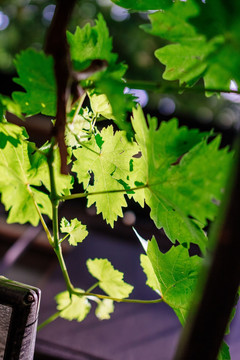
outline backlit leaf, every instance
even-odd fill
[[[57,308],[60,312],[61,311],[59,316],[67,320],[76,320],[80,322],[84,320],[88,314],[91,308],[91,304],[90,303],[86,297],[81,297],[74,294],[72,294],[72,298],[70,299],[68,291],[65,291],[60,293],[55,297],[57,304]],[[77,289],[80,290],[82,289]]]
[[[62,233],[67,233],[69,236],[68,240],[69,244],[75,246],[79,243],[80,243],[85,239],[88,234],[88,232],[86,229],[86,225],[84,225],[77,219],[72,219],[69,223],[68,220],[66,218],[62,218],[61,222],[60,227]]]
[[[123,273],[115,269],[110,262],[106,259],[88,259],[87,264],[88,269],[92,276],[99,280],[99,287],[106,292],[109,296],[120,299],[127,298],[132,291],[134,287],[130,285],[123,281]]]

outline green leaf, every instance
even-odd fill
[[[102,213],[103,218],[113,227],[114,220],[115,222],[118,216],[123,216],[121,208],[127,205],[124,195],[125,186],[119,182],[121,180],[127,183],[130,170],[130,161],[135,154],[139,152],[136,144],[127,140],[125,131],[117,131],[113,134],[113,127],[111,126],[103,129],[100,134],[103,143],[100,149],[97,143],[96,139],[92,138],[91,142],[84,147],[76,149],[73,153],[76,160],[73,165],[72,171],[77,173],[78,182],[83,184],[85,189],[92,194],[88,196],[88,207],[96,202],[97,213]],[[94,185],[89,185],[92,173],[94,176]]]
[[[36,174],[36,169],[33,169],[31,163],[32,157],[31,153],[32,149],[31,143],[28,143],[23,140],[17,144],[7,143],[4,149],[0,149],[0,193],[2,193],[1,201],[5,206],[6,210],[9,210],[8,222],[11,223],[15,222],[22,223],[30,222],[30,223],[35,226],[39,223],[39,218],[34,202],[36,202],[41,212],[51,217],[51,203],[47,195],[35,188],[35,186],[41,186],[41,179]]]
[[[23,51],[16,57],[15,64],[18,75],[18,77],[13,80],[24,88],[25,92],[14,92],[12,96],[15,102],[21,106],[22,112],[28,115],[33,115],[39,113],[46,115],[55,116],[56,112],[56,88],[53,64],[53,58],[44,54],[42,51],[38,52],[32,49],[28,49]]]
[[[84,320],[88,314],[91,308],[91,305],[86,297],[81,297],[74,294],[72,294],[72,298],[70,299],[68,290],[60,293],[55,297],[55,299],[57,303],[57,308],[60,312],[61,311],[59,316],[67,320],[76,320],[80,322]],[[80,290],[82,289],[77,289]]]
[[[172,0],[137,0],[139,1],[131,0],[112,0],[115,4],[124,8],[131,9],[129,10],[141,11],[154,10],[165,9],[171,6],[173,2]]]
[[[141,108],[133,111],[133,127],[136,132],[136,139],[141,149],[142,157],[133,160],[133,171],[131,175],[131,186],[139,181],[147,185],[145,189],[135,191],[134,199],[142,204],[144,199],[146,203],[151,209],[150,215],[158,228],[163,228],[170,240],[189,244],[193,242],[199,245],[202,251],[204,251],[207,239],[202,229],[206,224],[208,219],[213,220],[218,210],[216,203],[222,199],[222,189],[224,188],[232,155],[225,149],[219,150],[220,137],[208,143],[205,134],[201,134],[196,130],[189,130],[185,127],[178,128],[176,119],[166,123],[162,122],[158,130],[156,119],[148,117],[149,129],[147,125]]]
[[[69,222],[66,218],[62,218],[61,222],[60,227],[62,233],[67,233],[69,236],[68,241],[70,245],[77,246],[77,244],[82,242],[86,237],[88,235],[88,231],[86,229],[86,225],[83,225],[77,218],[73,219],[72,219],[70,223]]]
[[[104,299],[98,303],[95,313],[97,317],[101,320],[110,319],[110,314],[114,312],[114,304],[112,300],[110,299]]]
[[[87,265],[88,269],[92,276],[99,280],[99,287],[104,291],[110,296],[114,298],[118,298],[120,299],[127,298],[132,291],[134,287],[130,285],[123,281],[124,274],[117,270],[115,270],[111,263],[106,259],[87,259]]]
[[[192,300],[192,296],[196,287],[199,271],[202,261],[202,259],[197,256],[190,257],[187,249],[180,245],[176,247],[173,246],[169,251],[164,254],[160,252],[154,236],[151,241],[148,243],[147,254],[159,284],[159,288],[163,301],[173,308],[181,323],[184,324]],[[152,274],[148,280],[148,286],[150,282],[152,288]],[[147,271],[145,275],[149,276],[149,271]]]
[[[105,21],[100,13],[96,21],[96,25],[91,27],[90,23],[87,23],[82,29],[77,27],[74,35],[67,31],[67,37],[70,48],[71,56],[73,63],[75,69],[80,71],[86,68],[90,65],[92,61],[97,59],[102,60],[106,60],[109,64],[116,63],[117,55],[112,53],[112,41]]]

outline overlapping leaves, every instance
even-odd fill
[[[147,276],[147,284],[155,291],[160,294],[164,302],[173,308],[182,324],[185,324],[186,317],[195,288],[202,260],[202,259],[197,256],[190,257],[187,249],[182,246],[173,247],[165,254],[161,253],[156,242],[155,237],[152,240],[148,242],[147,255],[141,255],[141,264],[145,273]]]
[[[185,2],[179,0],[174,3],[172,7],[164,11],[160,11],[150,15],[151,26],[147,25],[143,26],[146,31],[152,34],[168,40],[174,44],[168,45],[161,48],[156,51],[155,55],[166,67],[163,77],[168,80],[179,80],[181,84],[192,85],[203,76],[205,87],[211,90],[218,90],[229,89],[230,84],[230,80],[235,80],[239,86],[240,83],[239,70],[239,58],[240,54],[239,49],[239,4],[235,1],[229,6],[224,4],[218,0],[203,2],[198,2],[194,0],[189,0]]]
[[[202,229],[207,224],[207,220],[213,220],[218,210],[216,203],[220,201],[231,161],[231,156],[226,149],[219,150],[220,136],[208,143],[206,134],[202,134],[195,130],[189,130],[185,127],[178,129],[176,120],[161,124],[158,130],[156,119],[148,117],[149,129],[147,125],[141,108],[133,111],[133,127],[136,133],[136,139],[140,147],[142,155],[139,159],[134,159],[132,177],[133,185],[138,183],[147,184],[145,189],[136,191],[133,197],[143,206],[144,199],[151,210],[150,215],[158,228],[163,227],[166,234],[174,243],[176,239],[181,243],[197,243],[203,252],[206,245],[206,237]]]
[[[122,78],[126,71],[127,67],[124,63],[117,63],[117,55],[112,52],[112,41],[107,28],[106,23],[101,15],[99,15],[95,25],[91,27],[90,24],[86,24],[82,29],[78,27],[74,34],[68,32],[67,35],[74,66],[76,70],[80,71],[88,67],[93,60],[105,60],[107,64],[106,69],[96,73],[90,77],[90,81],[94,81],[94,89],[88,92],[89,97],[92,104],[97,113],[106,116],[106,113],[101,106],[98,110],[97,108],[99,101],[99,95],[102,103],[102,94],[106,95],[106,104],[110,103],[108,106],[111,110],[109,118],[113,119],[120,129],[130,131],[130,124],[125,122],[126,116],[126,112],[131,110],[133,104],[133,97],[127,94],[123,95],[125,84],[122,80]],[[89,80],[85,86],[89,86]],[[107,108],[105,104],[104,109]]]

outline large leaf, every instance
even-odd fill
[[[134,287],[128,284],[129,283],[124,282],[123,278],[124,274],[114,268],[110,262],[106,259],[87,259],[87,265],[88,269],[92,276],[93,276],[99,280],[99,287],[103,290],[110,296],[114,298],[118,298],[120,299],[127,298],[132,291]]]
[[[122,131],[117,131],[114,135],[112,125],[101,130],[101,138],[102,144],[100,149],[95,138],[88,144],[81,148],[76,149],[73,153],[76,158],[73,166],[72,171],[76,172],[79,183],[83,183],[88,192],[93,194],[88,196],[88,207],[96,202],[97,213],[102,213],[103,218],[112,226],[117,217],[122,215],[122,207],[127,205],[124,195],[125,183],[127,183],[130,172],[130,161],[135,154],[138,153],[138,147],[135,143],[127,141],[126,133]],[[93,185],[89,185],[92,173],[94,176],[94,181]]]
[[[36,202],[41,212],[51,217],[51,204],[48,196],[35,188],[35,186],[41,186],[41,179],[36,174],[36,169],[31,167],[32,149],[31,143],[28,143],[23,140],[18,144],[8,141],[3,149],[0,149],[0,193],[2,193],[1,200],[7,210],[9,210],[8,222],[10,223],[14,222],[23,223],[29,222],[35,226],[39,223],[39,217],[35,205]]]
[[[207,224],[207,220],[213,220],[218,210],[216,203],[220,201],[231,161],[231,156],[226,149],[219,150],[220,137],[209,143],[206,138],[206,134],[202,134],[195,130],[189,130],[185,127],[178,129],[176,120],[161,124],[158,130],[156,119],[148,118],[149,128],[148,128],[143,114],[140,108],[133,111],[132,125],[136,132],[136,139],[143,155],[133,162],[133,172],[131,173],[132,185],[139,183],[145,184],[145,189],[135,191],[133,197],[143,205],[143,198],[151,210],[150,215],[158,228],[163,227],[166,234],[174,243],[176,239],[181,243],[197,243],[203,252],[206,245],[206,237],[202,229]]]
[[[191,301],[193,293],[196,287],[197,280],[202,259],[197,256],[190,257],[187,249],[182,246],[173,247],[165,254],[161,253],[154,237],[148,242],[147,255],[142,255],[140,260],[146,264],[148,259],[149,263],[146,270],[146,265],[142,266],[147,276],[147,284],[156,291],[159,291],[164,302],[171,306],[177,315],[181,323],[184,325]]]
[[[38,52],[32,49],[28,49],[23,51],[16,57],[15,64],[17,71],[19,77],[13,80],[24,88],[25,92],[18,91],[13,93],[13,98],[21,107],[22,112],[28,115],[33,115],[39,113],[46,115],[55,116],[56,112],[56,88],[53,64],[53,58],[44,54],[43,52]]]

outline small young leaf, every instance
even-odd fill
[[[55,298],[55,299],[57,303],[57,308],[60,312],[61,311],[59,316],[67,320],[76,320],[80,322],[84,320],[88,314],[91,308],[91,305],[86,297],[80,297],[74,294],[72,294],[72,299],[70,299],[68,291],[66,291],[59,293]],[[82,289],[77,289],[80,290]]]
[[[21,106],[22,112],[28,115],[33,115],[39,113],[46,115],[55,116],[56,114],[56,88],[53,64],[53,58],[44,54],[43,52],[38,52],[32,49],[28,49],[21,52],[16,58],[15,63],[17,71],[19,77],[14,79],[14,81],[23,87],[26,92],[14,92],[12,96],[15,102]]]
[[[134,287],[130,285],[123,281],[124,274],[117,270],[115,270],[111,263],[106,259],[88,259],[87,264],[88,269],[92,276],[99,280],[99,287],[109,295],[109,296],[120,299],[127,298],[132,291]]]
[[[98,303],[95,313],[97,317],[101,320],[110,319],[110,314],[114,312],[114,304],[112,300],[110,299],[104,299]]]
[[[84,225],[76,218],[71,220],[70,224],[66,218],[62,218],[60,226],[61,232],[69,234],[69,236],[68,241],[70,245],[77,246],[77,244],[82,242],[86,237],[88,235],[88,231],[86,229],[86,225]]]

